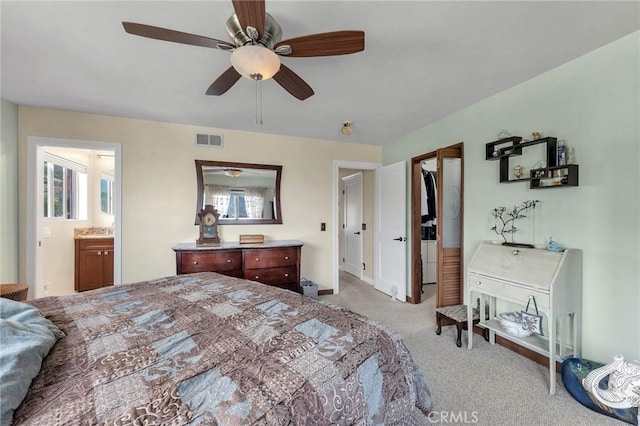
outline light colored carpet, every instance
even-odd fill
[[[340,295],[320,296],[320,300],[346,308],[380,322],[394,329],[400,334],[415,360],[425,371],[428,377],[434,405],[434,412],[430,419],[422,418],[423,424],[444,424],[511,425],[590,425],[625,425],[625,423],[589,410],[573,399],[563,387],[560,376],[556,375],[557,385],[556,396],[548,395],[548,369],[499,345],[491,345],[478,335],[474,335],[473,350],[467,350],[467,333],[463,333],[462,348],[456,347],[456,326],[443,327],[441,336],[435,335],[435,285],[424,285],[423,304],[416,305],[394,301],[388,296],[375,290],[372,286],[346,273],[340,272]]]

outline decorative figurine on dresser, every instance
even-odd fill
[[[552,395],[556,392],[556,361],[561,361],[570,356],[579,357],[581,349],[581,301],[582,261],[581,250],[567,248],[560,252],[534,248],[512,247],[490,242],[482,242],[471,260],[468,270],[468,318],[473,316],[472,308],[478,299],[481,307],[479,326],[489,330],[489,339],[491,344],[495,344],[495,334],[549,358],[549,390]],[[508,332],[501,326],[499,310],[503,312],[509,309],[504,305],[518,305],[520,310],[525,311],[525,306],[534,299],[542,319],[540,333],[522,333],[517,335]],[[473,336],[472,327],[468,328],[468,348],[471,349]]]

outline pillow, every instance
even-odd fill
[[[26,395],[32,380],[40,370],[42,361],[59,338],[63,337],[64,333],[48,319],[44,318],[38,309],[31,305],[0,297],[0,395],[2,395],[2,401],[0,413],[0,426],[7,426],[11,424],[15,409],[19,406]]]

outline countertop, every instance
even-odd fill
[[[84,228],[74,228],[74,239],[100,239],[104,238],[105,239],[114,237],[113,233],[115,229],[112,227],[88,227]]]

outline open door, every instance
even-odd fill
[[[463,197],[463,142],[455,145],[412,158],[412,269],[412,285],[410,303],[420,303],[422,298],[421,231],[421,194],[420,179],[423,179],[422,162],[432,159],[437,161],[436,184],[437,191],[436,238],[437,257],[436,264],[436,307],[453,305],[462,303],[463,297]]]
[[[346,272],[362,280],[363,249],[362,251],[362,231],[363,215],[362,211],[363,197],[362,172],[359,172],[343,178],[344,186],[344,200],[343,204],[344,212],[343,232],[344,246],[344,260],[343,267]]]
[[[375,169],[375,212],[374,216],[375,230],[375,264],[374,285],[376,289],[394,297],[402,302],[406,301],[406,184],[406,165],[405,160]]]
[[[437,228],[437,286],[436,307],[455,305],[462,303],[463,297],[462,229],[462,146],[439,149],[437,156],[438,167],[437,182],[439,190],[437,196],[438,201],[437,206],[438,213]]]

